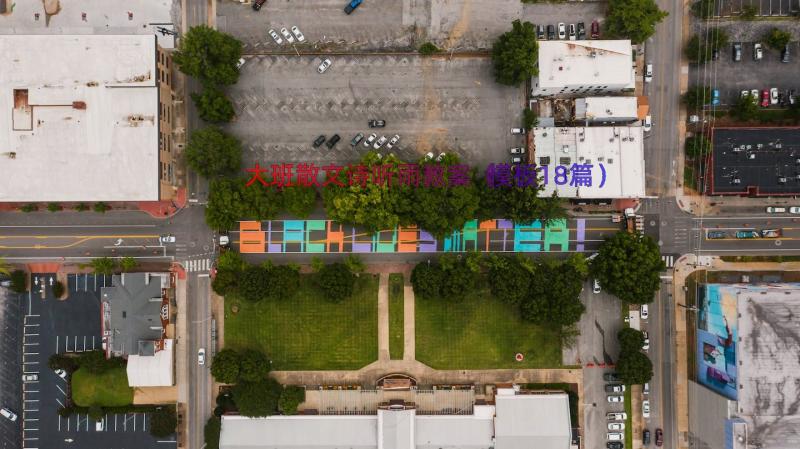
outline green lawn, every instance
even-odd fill
[[[310,275],[301,275],[300,287],[294,297],[285,301],[264,301],[253,303],[230,297],[226,298],[225,335],[225,347],[233,349],[251,348],[261,350],[271,358],[274,370],[347,370],[358,369],[376,360],[378,351],[377,322],[377,302],[378,280],[376,275],[362,274],[356,281],[353,297],[337,304],[324,299],[311,280]],[[231,309],[235,304],[240,308],[235,315]]]
[[[492,298],[488,288],[477,288],[463,301],[424,300],[418,297],[415,302],[416,356],[417,360],[437,369],[547,368],[561,367],[561,347],[558,330],[521,321],[517,308]],[[524,362],[514,361],[517,352],[524,354]]]
[[[632,420],[632,397],[631,386],[627,384],[624,394],[624,408],[627,415],[625,426],[625,447],[631,448],[633,447]]]
[[[84,369],[79,369],[71,376],[72,398],[76,405],[86,407],[94,405],[110,407],[117,406],[123,406],[131,404],[133,400],[133,389],[129,387],[125,367],[111,369],[104,374],[96,375],[91,373]]]
[[[403,359],[404,349],[404,282],[403,275],[398,273],[394,273],[389,275],[389,337],[390,359]]]

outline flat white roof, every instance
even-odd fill
[[[580,119],[595,120],[618,120],[632,118],[636,119],[638,111],[637,97],[609,96],[603,96],[601,97],[589,97],[576,99],[576,117]]]
[[[0,201],[138,201],[159,200],[158,97],[156,78],[156,37],[151,35],[1,35],[0,40],[0,174]]]
[[[535,160],[537,167],[548,165],[547,179],[541,195],[550,196],[555,190],[561,198],[610,199],[619,198],[639,198],[645,196],[645,176],[643,150],[643,135],[642,128],[638,126],[625,127],[598,127],[554,127],[534,128]],[[563,176],[557,180],[555,174],[556,166],[563,166],[569,170],[572,165],[576,163],[580,165],[591,164],[591,185],[572,184],[575,173],[568,173],[565,184]],[[559,185],[556,181],[564,183]]]
[[[630,40],[581,40],[576,41],[560,40],[539,41],[539,68],[538,83],[540,88],[559,88],[563,86],[583,86],[588,85],[607,86],[635,86],[632,53],[632,48]]]
[[[129,386],[134,387],[143,387],[170,386],[174,385],[173,376],[173,340],[167,338],[164,342],[164,349],[157,351],[154,355],[150,356],[129,355],[126,370]]]

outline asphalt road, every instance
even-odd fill
[[[185,342],[188,346],[186,353],[188,372],[188,386],[189,396],[187,405],[189,429],[188,436],[189,448],[200,448],[204,446],[203,427],[213,411],[211,400],[211,378],[209,368],[212,358],[210,328],[211,317],[210,296],[210,279],[207,275],[200,275],[193,273],[187,278],[187,304],[192,304],[187,313],[187,334]],[[201,366],[198,362],[198,352],[201,348],[205,349],[206,359],[205,364]]]

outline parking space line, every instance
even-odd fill
[[[117,416],[118,415],[114,414],[114,430],[116,433],[117,429]]]
[[[84,292],[88,291],[88,276],[87,274],[85,278]]]
[[[37,323],[38,324],[26,324],[23,326],[28,327],[37,327],[41,325]]]
[[[73,346],[74,352],[78,352],[77,349],[77,336],[74,336],[74,342]]]
[[[60,385],[56,384],[56,385],[60,392],[66,396],[66,394],[64,390],[62,389]]]
[[[59,337],[57,334],[56,339],[56,353],[58,353],[60,352],[59,343]]]
[[[146,431],[146,420],[147,414],[145,413],[143,413],[143,419],[142,430],[143,432]]]
[[[26,345],[39,345],[39,343],[37,342],[29,342],[31,343],[26,342],[26,343],[23,344]]]
[[[58,419],[58,431],[61,431],[61,416],[59,415],[57,415]],[[63,405],[62,406],[63,408]]]
[[[39,402],[39,399],[24,399],[24,402]]]
[[[60,399],[56,398],[56,400],[62,408],[63,406],[64,408],[64,404],[62,403]]]
[[[70,429],[70,419],[68,416],[67,421],[67,430],[69,433]]]
[[[39,364],[39,362],[37,361],[25,361],[22,363],[27,364]]]
[[[97,278],[98,277],[94,276],[94,291],[98,290],[97,289]]]
[[[136,429],[136,418],[137,414],[135,413],[134,412],[133,421],[133,430],[135,433]]]
[[[85,353],[86,349],[86,336],[84,336],[83,341],[83,350]]]

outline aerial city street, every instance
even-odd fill
[[[800,100],[800,0],[184,0],[0,0],[0,449],[443,449],[800,449]]]

